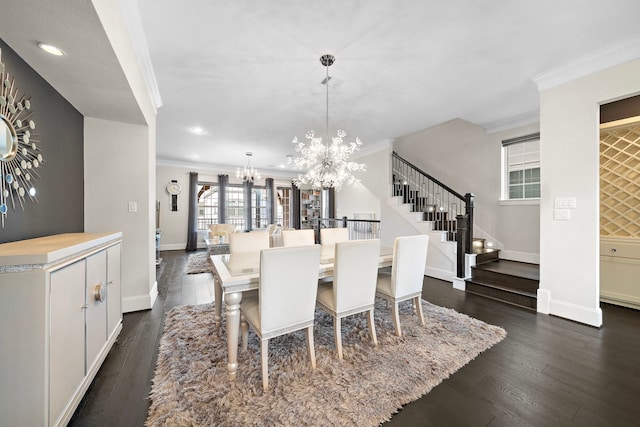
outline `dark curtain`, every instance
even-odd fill
[[[248,232],[252,230],[252,195],[253,183],[248,181],[243,182],[244,202],[244,214],[245,230]]]
[[[265,181],[266,188],[267,206],[267,224],[275,224],[276,202],[275,183],[273,178],[266,178]]]
[[[229,175],[218,175],[218,187],[219,185],[218,194],[218,223],[222,224],[226,222],[226,189],[228,185],[229,179]]]
[[[300,204],[300,189],[292,181],[291,200],[291,205],[292,219],[291,223],[293,228],[300,229],[301,225],[301,217],[300,213],[301,209]]]
[[[335,218],[335,188],[332,187],[328,189],[328,212],[329,218]]]
[[[193,251],[197,250],[197,186],[198,176],[197,172],[191,172],[189,173],[188,214],[187,243],[186,251]]]

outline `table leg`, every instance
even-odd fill
[[[220,325],[222,318],[221,319],[222,299],[222,286],[218,277],[214,272],[214,305],[215,303],[214,319],[217,325]]]
[[[228,365],[227,363],[228,376],[230,380],[235,380],[238,366],[237,360],[240,319],[240,312],[239,308],[242,297],[242,292],[238,292],[234,293],[229,293],[224,296],[226,307],[226,321],[228,348]]]

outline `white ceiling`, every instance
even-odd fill
[[[458,117],[490,129],[508,122],[536,121],[539,104],[537,87],[532,78],[640,36],[640,2],[636,0],[540,0],[527,2],[508,0],[431,0],[361,0],[280,0],[268,1],[242,0],[138,0],[140,15],[163,105],[158,109],[157,159],[163,161],[234,165],[245,163],[244,152],[253,151],[253,164],[263,169],[277,168],[294,149],[290,139],[311,129],[325,135],[325,71],[318,59],[324,52],[336,55],[336,62],[330,69],[330,125],[362,138],[365,149]],[[2,0],[0,36],[85,115],[134,123],[142,120],[96,14],[86,0],[47,1],[33,0]],[[53,42],[68,53],[64,58],[47,57],[35,48],[35,41]],[[194,135],[188,130],[196,125],[205,129],[205,135]]]

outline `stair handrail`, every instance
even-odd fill
[[[457,266],[456,273],[457,277],[464,278],[466,273],[465,269],[466,259],[465,254],[472,253],[473,231],[473,224],[474,196],[472,193],[466,193],[464,196],[459,193],[432,176],[401,157],[395,150],[392,154],[393,158],[409,169],[422,176],[464,203],[464,214],[459,214],[457,203],[448,202],[448,207],[450,212],[452,206],[455,206],[456,218],[456,227],[453,231],[457,245],[457,253],[456,260]],[[409,182],[403,183],[403,187],[411,186]],[[433,196],[436,200],[438,195],[443,196],[439,193]],[[395,170],[392,166],[392,174],[395,174]],[[401,177],[408,178],[409,174]],[[419,183],[417,188],[421,189]],[[397,173],[401,174],[400,169]],[[447,233],[451,230],[446,229]]]
[[[464,201],[465,197],[429,174],[425,172],[405,159],[401,157],[398,153],[394,151],[393,153],[393,157],[398,159],[409,166],[416,171],[425,176],[432,181],[446,190],[453,195],[460,199]]]

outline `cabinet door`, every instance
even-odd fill
[[[121,296],[121,245],[118,244],[111,247],[107,250],[107,327],[107,337],[109,338],[120,323],[122,319]]]
[[[50,284],[50,348],[49,371],[49,396],[50,400],[49,413],[50,425],[54,425],[82,382],[85,374],[85,312],[84,308],[85,300],[85,264],[83,260],[51,273]]]
[[[107,340],[107,310],[106,297],[100,300],[100,291],[102,290],[104,297],[106,290],[106,279],[107,255],[105,250],[87,257],[87,267],[86,296],[87,300],[86,321],[86,331],[87,371],[93,366],[98,355],[99,355]]]

